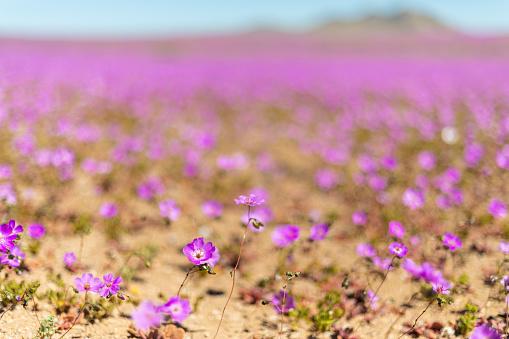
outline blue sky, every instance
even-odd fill
[[[433,15],[451,25],[471,33],[486,34],[509,33],[509,0],[182,0],[178,1],[170,0],[0,0],[0,35],[5,36],[38,37],[139,37],[226,33],[239,31],[262,26],[272,26],[293,30],[305,29],[325,19],[340,18],[352,18],[375,13],[388,13],[404,9],[420,10]]]

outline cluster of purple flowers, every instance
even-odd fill
[[[105,298],[108,298],[119,293],[120,289],[120,285],[123,281],[120,276],[115,276],[111,273],[105,274],[102,280],[90,273],[85,273],[80,277],[76,277],[74,281],[77,292],[96,293],[100,295]],[[121,294],[118,296],[122,298]]]
[[[20,236],[23,231],[23,226],[16,224],[15,220],[10,220],[9,222],[4,224],[0,225],[0,264],[5,265],[12,267],[18,267],[22,264],[20,263],[25,259],[25,255],[22,250],[18,247],[16,243]]]
[[[406,258],[402,264],[402,268],[410,274],[413,278],[418,280],[421,279],[428,283],[432,285],[433,289],[440,294],[449,294],[452,287],[452,285],[448,280],[444,278],[442,272],[434,268],[431,264],[426,262],[421,265],[416,264],[412,259]]]
[[[167,302],[161,305],[157,305],[149,301],[144,301],[133,311],[131,315],[137,329],[144,331],[154,328],[159,327],[163,321],[165,316],[169,316],[173,322],[180,323],[186,320],[191,312],[191,307],[189,301],[176,296],[170,298]]]

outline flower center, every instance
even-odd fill
[[[204,257],[205,256],[205,252],[201,249],[199,249],[194,252],[194,254],[195,258],[200,259]]]

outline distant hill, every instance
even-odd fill
[[[355,20],[334,20],[323,23],[311,30],[311,33],[322,35],[369,35],[420,34],[455,33],[459,33],[453,29],[431,16],[420,13],[408,11],[405,11],[385,16],[381,15],[371,15]]]

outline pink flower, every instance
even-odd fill
[[[76,289],[80,292],[88,292],[99,293],[99,292],[103,286],[104,285],[100,278],[96,277],[95,277],[90,273],[85,273],[80,277],[76,277],[75,280],[75,285]]]
[[[137,329],[145,331],[150,329],[152,327],[159,327],[163,319],[163,315],[160,311],[158,307],[149,301],[144,301],[132,312],[131,316]]]
[[[253,207],[262,205],[265,201],[265,199],[259,197],[253,194],[249,194],[248,196],[242,195],[235,199],[234,200],[237,205],[243,205]]]

